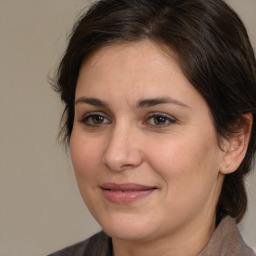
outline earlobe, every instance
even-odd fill
[[[237,137],[230,139],[229,142],[230,146],[229,146],[224,155],[223,163],[221,167],[220,172],[223,174],[228,174],[233,172],[238,168],[242,161],[246,153],[247,147],[245,143],[243,141],[242,137],[239,138]],[[239,144],[238,142],[239,139]]]
[[[237,125],[239,125],[238,131],[236,135],[226,141],[226,148],[225,153],[223,158],[223,162],[220,167],[220,172],[223,174],[229,174],[235,172],[238,168],[242,162],[246,154],[250,137],[252,124],[253,122],[253,118],[251,114],[245,114],[247,115],[243,115],[241,119]]]

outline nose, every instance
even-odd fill
[[[124,126],[126,127],[116,127],[112,131],[109,137],[106,149],[103,156],[103,162],[110,170],[115,171],[121,171],[137,167],[142,163],[143,159],[142,152],[140,149],[138,137],[136,133],[135,128]]]

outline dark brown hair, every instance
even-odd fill
[[[252,168],[252,162],[256,147],[256,67],[256,63],[254,53],[248,37],[246,29],[237,14],[223,0],[102,0],[95,3],[76,23],[72,32],[66,52],[60,63],[55,86],[55,90],[60,93],[62,101],[66,104],[62,119],[63,123],[62,132],[64,140],[68,145],[72,130],[74,117],[74,102],[76,85],[80,67],[83,60],[98,49],[110,44],[122,42],[133,42],[145,39],[150,40],[159,45],[163,45],[178,56],[181,68],[184,74],[190,82],[203,97],[207,103],[211,111],[217,133],[220,139],[234,135],[239,127],[235,124],[242,120],[243,114],[252,113],[254,121],[252,127],[251,135],[246,156],[240,166],[234,173],[226,175],[217,207],[217,222],[226,214],[232,215],[239,222],[245,213],[247,205],[247,198],[244,183],[244,178]]]

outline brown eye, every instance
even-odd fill
[[[89,114],[85,116],[81,121],[81,122],[87,124],[85,125],[96,126],[105,124],[109,124],[110,122],[111,121],[104,116],[100,114]]]
[[[104,119],[106,119],[102,116],[99,115],[95,115],[91,117],[91,120],[93,124],[99,124],[104,123]]]
[[[167,115],[163,114],[159,114],[155,113],[151,115],[147,120],[147,124],[151,125],[152,126],[156,126],[154,127],[160,128],[174,124],[176,121],[176,120]]]
[[[154,118],[153,116],[153,121],[155,125],[162,125],[166,124],[167,120],[167,118],[162,116],[155,116]]]

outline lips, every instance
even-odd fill
[[[154,187],[137,184],[130,183],[124,184],[106,183],[100,186],[103,192],[103,194],[106,198],[109,201],[116,204],[128,204],[148,196],[158,188]]]

